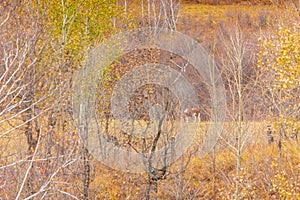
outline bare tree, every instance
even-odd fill
[[[48,101],[49,97],[55,92],[55,88],[51,88],[51,84],[52,80],[46,78],[50,68],[42,68],[45,66],[39,61],[46,59],[42,59],[47,42],[42,25],[46,9],[45,9],[38,3],[36,9],[32,9],[30,2],[11,2],[1,12],[1,17],[0,35],[2,39],[0,43],[1,48],[0,57],[0,122],[0,139],[6,143],[16,144],[20,142],[19,152],[0,158],[3,162],[6,158],[6,165],[1,166],[1,170],[8,181],[15,176],[21,181],[18,187],[18,182],[14,182],[4,187],[7,191],[9,186],[11,191],[10,195],[18,195],[14,198],[19,199],[28,196],[33,195],[40,182],[35,180],[35,176],[44,171],[37,163],[37,160],[50,161],[49,155],[44,157],[40,155],[44,149],[44,140],[45,133],[43,117],[53,106],[53,101]],[[8,146],[7,149],[1,149],[1,151],[12,152],[17,146]],[[25,173],[23,178],[23,170],[26,169]],[[5,148],[5,146],[0,147]]]
[[[221,59],[223,73],[226,78],[226,86],[228,89],[231,102],[228,102],[230,110],[228,113],[234,123],[230,130],[235,134],[231,137],[235,137],[234,145],[230,145],[237,157],[236,162],[235,199],[240,199],[240,180],[239,178],[242,166],[241,164],[242,156],[242,149],[247,139],[251,133],[246,133],[247,127],[245,122],[246,112],[245,108],[246,102],[250,100],[251,95],[255,90],[257,82],[257,78],[255,72],[253,61],[253,48],[250,44],[250,39],[241,29],[240,25],[236,24],[232,30],[227,30],[222,27],[219,35],[221,44],[222,44],[224,53]]]
[[[147,0],[147,3],[143,0],[141,2],[142,21],[142,25],[145,26],[146,24],[149,26],[157,28],[164,28],[175,31],[176,29],[177,24],[179,16],[180,8],[180,0],[161,0],[157,1]],[[146,14],[145,12],[146,9]]]
[[[26,118],[26,113],[30,113],[35,106],[43,101],[49,95],[43,95],[38,98],[31,99],[34,94],[30,90],[37,81],[38,74],[34,74],[37,70],[35,68],[43,47],[38,47],[36,46],[39,40],[40,29],[39,28],[36,21],[32,21],[28,26],[13,26],[17,23],[27,23],[30,19],[23,18],[24,22],[20,22],[14,12],[8,9],[1,13],[2,22],[0,28],[1,42],[1,50],[0,54],[1,58],[0,69],[1,74],[0,79],[0,104],[1,108],[0,113],[1,118],[0,121],[0,127],[5,123],[9,123],[14,119],[20,118],[22,115],[24,118],[23,123],[16,123],[10,128],[1,133],[0,137],[4,137],[11,132],[29,123],[43,113],[39,111],[35,111],[36,115],[28,115]]]

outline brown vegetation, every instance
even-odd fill
[[[299,90],[300,64],[299,1],[244,0],[225,0],[181,1],[175,0],[145,1],[85,1],[4,1],[0,2],[0,199],[281,199],[300,199],[300,156],[299,133],[300,107]],[[188,61],[178,55],[155,48],[139,49],[125,53],[107,66],[98,66],[102,73],[88,71],[85,61],[88,57],[88,52],[107,38],[117,32],[143,26],[149,26],[182,32],[198,41],[214,60],[224,82],[226,95],[226,119],[219,124],[215,120],[214,100],[210,93],[212,88]],[[123,76],[146,63],[163,64],[180,74],[189,81],[198,99],[201,122],[193,123],[185,131],[187,138],[192,129],[197,133],[190,147],[173,163],[167,164],[166,159],[172,160],[175,137],[184,113],[179,101],[170,89],[154,83],[144,85],[134,90],[128,100],[129,117],[122,122],[145,129],[156,119],[158,125],[150,136],[138,137],[131,132],[118,126],[118,119],[113,115],[111,100],[116,86]],[[141,155],[145,172],[118,171],[98,161],[88,149],[86,136],[92,130],[103,131],[103,138],[114,145],[134,151]],[[222,127],[222,133],[211,149],[200,149],[210,128],[217,124]],[[75,92],[88,84],[87,92],[82,94],[84,100],[77,109]],[[73,79],[79,73],[90,73],[94,78],[94,85],[88,85],[89,79]],[[163,148],[167,143],[169,147],[157,162],[153,157],[157,149]],[[118,50],[107,48],[113,54]],[[96,108],[90,111],[91,104]],[[146,79],[142,72],[141,79]]]

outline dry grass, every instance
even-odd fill
[[[243,138],[244,144],[242,152],[242,171],[239,177],[241,186],[241,198],[248,199],[259,199],[274,198],[295,199],[299,198],[300,186],[298,182],[300,179],[299,169],[300,165],[300,155],[298,155],[300,149],[296,141],[288,139],[284,141],[282,151],[278,150],[276,142],[269,144],[267,143],[266,132],[267,123],[261,122],[243,122],[244,137]],[[193,196],[197,199],[210,199],[214,196],[218,199],[233,199],[234,193],[236,174],[236,155],[231,146],[235,147],[235,140],[230,140],[231,134],[226,135],[230,144],[220,141],[216,150],[215,173],[213,170],[212,152],[203,155],[193,154],[192,149],[201,143],[208,127],[210,123],[202,122],[198,125],[191,123],[190,128],[194,127],[197,134],[194,144],[185,152],[184,156],[176,161],[170,169],[171,173],[168,175],[167,179],[160,182],[158,197],[162,199],[173,198],[176,192],[182,192],[182,196],[186,198]],[[126,197],[126,191],[131,191],[131,199],[139,199],[144,191],[146,178],[145,174],[134,174],[118,173],[111,171],[114,175],[110,182],[104,181],[111,178],[99,179],[95,179],[92,184],[95,189],[97,185],[102,185],[105,189],[95,193],[100,198],[108,198],[115,199]],[[222,125],[224,133],[234,130],[235,123],[226,122]],[[109,169],[103,166],[97,165],[101,171],[98,177],[101,177],[101,173]],[[187,162],[189,163],[183,174],[177,174],[176,171],[181,171]],[[122,183],[129,183],[132,187]],[[191,152],[193,157],[189,158]],[[134,186],[135,190],[131,190]]]
[[[3,162],[4,159],[5,163],[8,163],[13,162],[17,160],[24,155],[27,150],[28,147],[26,141],[26,136],[21,131],[17,129],[8,134],[4,135],[0,138],[0,157]],[[12,126],[20,123],[20,121],[16,120],[10,120],[10,122],[4,122],[0,124],[0,136],[4,133],[13,128]]]

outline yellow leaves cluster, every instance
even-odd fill
[[[291,136],[298,134],[300,127],[296,120],[299,113],[300,100],[299,96],[300,80],[300,24],[294,24],[290,27],[280,27],[271,35],[264,38],[259,38],[260,45],[259,46],[258,60],[257,64],[261,71],[264,75],[262,80],[269,91],[271,95],[273,105],[277,110],[279,117],[274,124],[274,128],[282,133],[282,132],[292,134]]]
[[[300,175],[299,166],[300,162],[299,151],[299,147],[292,144],[288,144],[286,149],[281,152],[282,156],[274,158],[271,163],[271,167],[272,175],[270,175],[270,180],[271,186],[269,189],[269,193],[272,197],[276,197],[276,199],[300,199],[300,185],[299,181]]]
[[[273,86],[280,89],[284,90],[289,88],[292,89],[299,87],[300,83],[300,26],[296,24],[292,27],[286,28],[280,27],[275,34],[264,39],[259,38],[259,42],[261,42],[260,49],[258,56],[258,66],[272,75]]]
[[[271,191],[272,193],[277,194],[281,197],[279,198],[288,199],[299,199],[300,197],[299,193],[298,193],[300,188],[299,187],[298,183],[292,178],[288,179],[287,173],[283,170],[275,174],[271,179],[272,186]]]
[[[123,8],[117,5],[117,0],[108,1],[104,0],[78,0],[80,1],[68,0],[61,1],[59,0],[55,0],[48,4],[47,21],[46,27],[48,32],[52,38],[52,45],[58,45],[54,48],[61,48],[65,59],[78,59],[79,61],[83,59],[84,51],[88,49],[89,46],[93,46],[102,41],[107,35],[112,34],[116,27],[114,27],[113,19],[119,20],[123,20],[124,24],[130,23],[132,19],[125,14]],[[78,63],[73,64],[77,65]]]

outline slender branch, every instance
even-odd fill
[[[32,157],[32,161],[30,162],[28,167],[27,169],[21,185],[17,195],[15,199],[17,200],[19,199],[23,189],[26,181],[28,177],[29,173],[32,168],[35,157],[38,151],[41,137],[41,134],[40,134],[38,139],[36,147]]]

